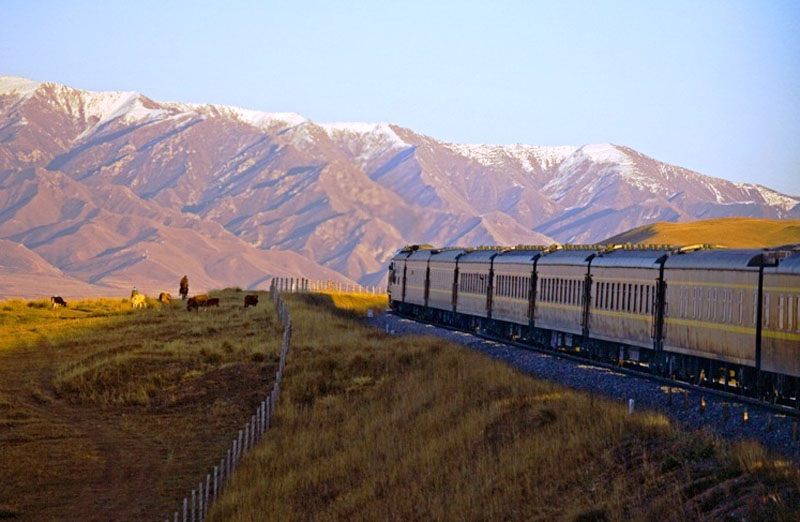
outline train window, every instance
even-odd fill
[[[733,295],[733,290],[729,289],[727,291],[727,299],[728,303],[727,308],[727,322],[730,323],[732,322]]]
[[[604,293],[604,308],[608,310],[610,309],[611,303],[610,299],[611,293],[611,283],[607,283],[605,284]]]
[[[743,291],[739,291],[739,299],[738,306],[739,310],[738,319],[738,324],[743,324]]]
[[[651,296],[650,292],[651,286],[647,284],[645,294],[645,314],[650,314],[650,310]]]
[[[641,299],[639,293],[641,289],[641,285],[635,283],[633,286],[633,310],[632,308],[633,313],[640,313],[639,308],[640,302],[641,304]]]
[[[770,293],[764,293],[763,314],[763,326],[768,326],[770,317]]]
[[[784,294],[779,296],[778,313],[778,328],[783,330],[784,326],[784,322],[785,302],[785,298]]]
[[[630,284],[627,284],[627,290],[628,292],[626,304],[627,308],[626,309],[627,312],[632,312],[634,309],[634,285]]]
[[[716,314],[716,310],[717,288],[707,289],[708,300],[707,309],[707,318],[710,320],[715,320]]]

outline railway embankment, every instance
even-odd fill
[[[796,520],[800,512],[800,476],[794,463],[772,456],[755,442],[728,443],[704,430],[688,430],[662,413],[636,405],[632,415],[624,403],[598,393],[582,393],[543,378],[534,378],[517,368],[463,347],[461,336],[449,331],[447,340],[435,329],[389,316],[371,319],[376,328],[363,323],[368,308],[385,308],[385,299],[335,294],[301,294],[285,296],[294,326],[291,363],[287,367],[281,399],[268,437],[248,455],[208,517],[210,521],[299,520],[538,520],[573,521]],[[395,334],[385,332],[386,323]]]
[[[644,408],[662,413],[687,429],[703,429],[729,441],[755,440],[766,449],[800,464],[800,417],[778,413],[733,399],[719,397],[708,391],[699,391],[665,383],[661,380],[654,380],[594,364],[590,361],[577,361],[490,340],[468,333],[435,326],[415,321],[392,314],[382,314],[369,320],[369,324],[385,331],[387,328],[396,335],[432,335],[463,345],[520,369],[533,377],[549,380],[572,389],[618,401],[626,406],[632,399],[634,410]]]

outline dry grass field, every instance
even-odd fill
[[[800,243],[800,220],[775,220],[739,217],[705,220],[686,223],[677,223],[659,222],[632,229],[602,242],[619,244],[630,243],[669,244],[680,246],[704,243],[721,245],[730,248],[757,248]]]
[[[295,331],[276,419],[266,438],[245,460],[222,497],[212,508],[210,519],[217,522],[279,521],[324,521],[509,520],[572,521],[797,520],[800,516],[800,476],[796,467],[770,458],[755,444],[726,445],[705,433],[685,433],[661,416],[643,411],[629,416],[624,406],[531,378],[475,352],[429,337],[392,337],[358,323],[368,307],[385,306],[385,301],[333,294],[287,296]]]
[[[221,306],[189,313],[183,301],[164,308],[150,299],[148,309],[132,311],[128,299],[96,299],[68,303],[69,308],[51,310],[49,301],[0,301],[0,517],[26,521],[130,521],[162,519],[221,456],[234,434],[272,385],[281,338],[272,304],[264,293],[258,307],[243,309],[243,292],[228,290],[214,293],[221,298]]]

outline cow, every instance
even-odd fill
[[[246,295],[244,298],[244,308],[246,308],[250,306],[257,306],[258,302],[258,295]]]
[[[139,293],[137,293],[131,297],[130,300],[132,308],[146,308],[146,299],[144,295]]]
[[[187,311],[196,310],[200,308],[206,306],[209,299],[208,295],[203,294],[195,296],[189,298],[187,304]]]
[[[207,307],[219,307],[219,302],[220,302],[219,298],[209,298],[205,305]]]
[[[164,292],[160,293],[160,294],[158,298],[159,302],[163,305],[170,305],[171,303],[171,295],[168,293]]]
[[[53,296],[50,298],[52,305],[52,309],[56,309],[56,306],[60,306],[67,307],[67,304],[65,300],[60,296]]]

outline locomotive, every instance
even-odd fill
[[[556,350],[568,351],[588,358],[623,365],[675,379],[800,407],[800,246],[765,249],[726,249],[703,244],[677,248],[665,245],[570,245],[460,248],[434,248],[429,245],[412,245],[399,250],[389,263],[389,306],[396,312],[422,320]]]

